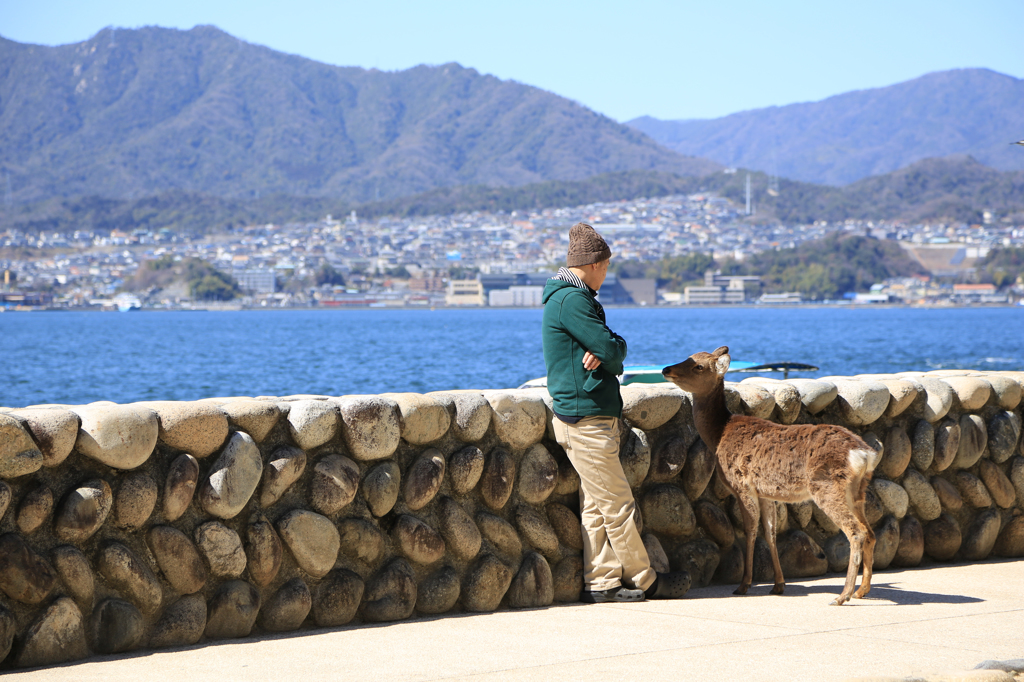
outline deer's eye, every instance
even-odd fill
[[[704,368],[702,366],[698,365],[697,364],[694,368],[694,371],[698,373],[703,371]]]

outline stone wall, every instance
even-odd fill
[[[134,649],[170,647],[271,632],[401,620],[423,614],[540,606],[576,600],[582,584],[577,476],[550,432],[551,413],[546,389],[332,397],[300,396],[0,409],[0,659],[5,667],[37,666]],[[837,423],[851,427],[883,454],[868,495],[867,511],[878,537],[875,568],[1024,556],[1024,452],[1021,443],[1021,400],[1024,372],[947,372],[781,381],[755,378],[728,385],[729,409],[786,423]],[[637,499],[645,543],[657,570],[688,569],[695,585],[739,582],[743,562],[739,510],[714,472],[713,458],[695,432],[689,395],[671,386],[626,386],[621,458]],[[844,536],[812,503],[779,505],[781,561],[788,579],[845,571],[849,548]],[[766,544],[758,539],[755,580],[772,580]]]

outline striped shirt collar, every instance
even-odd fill
[[[561,267],[554,278],[566,282],[591,293],[591,295],[597,295],[597,292],[588,286],[576,275],[567,267]]]

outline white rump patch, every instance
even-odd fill
[[[872,449],[853,449],[849,451],[848,459],[852,469],[859,474],[873,471],[877,465],[881,454]]]

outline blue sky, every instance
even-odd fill
[[[934,71],[980,66],[1024,78],[1024,0],[927,0],[789,1],[673,2],[657,0],[566,2],[527,0],[499,3],[476,0],[436,0],[432,2],[290,0],[286,3],[261,0],[182,0],[154,2],[131,0],[0,0],[0,35],[16,41],[52,45],[83,41],[105,26],[132,27],[155,25],[187,29],[198,24],[213,24],[242,39],[331,64],[398,70],[416,65],[452,62],[556,92],[621,121],[645,114],[665,119],[708,118],[760,107],[818,100],[847,91],[889,85]]]

